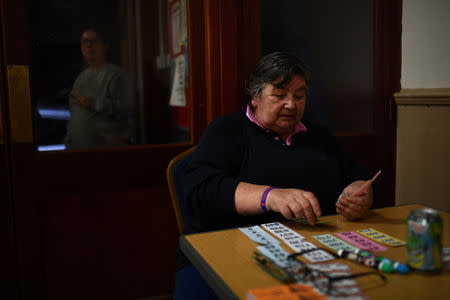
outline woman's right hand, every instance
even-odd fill
[[[321,211],[319,203],[317,199],[312,192],[292,188],[290,189],[272,189],[267,196],[266,205],[267,209],[280,213],[288,219],[294,218],[301,218],[305,217],[307,220],[309,225],[314,226],[316,221],[317,217],[321,216]]]

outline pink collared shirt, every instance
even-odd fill
[[[305,131],[307,130],[306,126],[301,122],[298,122],[295,127],[295,128],[294,132],[289,135],[286,140],[285,144],[289,146],[291,145],[291,140],[293,136],[297,133],[301,131]],[[268,132],[271,130],[267,129],[263,126],[259,122],[256,118],[251,110],[249,105],[247,105],[246,114],[249,119],[260,127],[264,129]],[[277,135],[274,139],[279,140],[281,136]]]

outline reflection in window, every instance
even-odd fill
[[[185,95],[185,84],[188,80],[185,59],[186,26],[185,1],[167,0],[150,1],[108,0],[47,1],[30,2],[30,24],[32,48],[31,80],[34,109],[34,123],[35,143],[40,151],[67,149],[80,149],[140,144],[157,144],[187,142],[190,138],[188,111]]]

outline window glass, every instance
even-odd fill
[[[189,120],[185,89],[188,78],[186,47],[187,36],[185,11],[185,1],[177,0],[140,1],[136,0],[46,0],[42,1],[30,1],[29,17],[32,53],[31,68],[31,79],[35,143],[39,150],[80,149],[145,144],[183,143],[190,140]]]

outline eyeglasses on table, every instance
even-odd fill
[[[288,265],[285,267],[281,267],[269,258],[260,253],[255,251],[254,258],[263,269],[278,280],[284,283],[292,283],[308,281],[312,282],[317,289],[323,293],[328,294],[332,291],[334,283],[348,279],[352,279],[365,276],[377,276],[384,282],[386,281],[386,277],[382,274],[378,272],[366,272],[348,275],[332,276],[326,273],[316,269],[311,265],[304,263],[296,258],[299,256],[315,251],[321,250],[328,253],[337,259],[339,258],[335,253],[323,248],[316,248],[314,249],[310,249],[289,255],[287,258]]]

